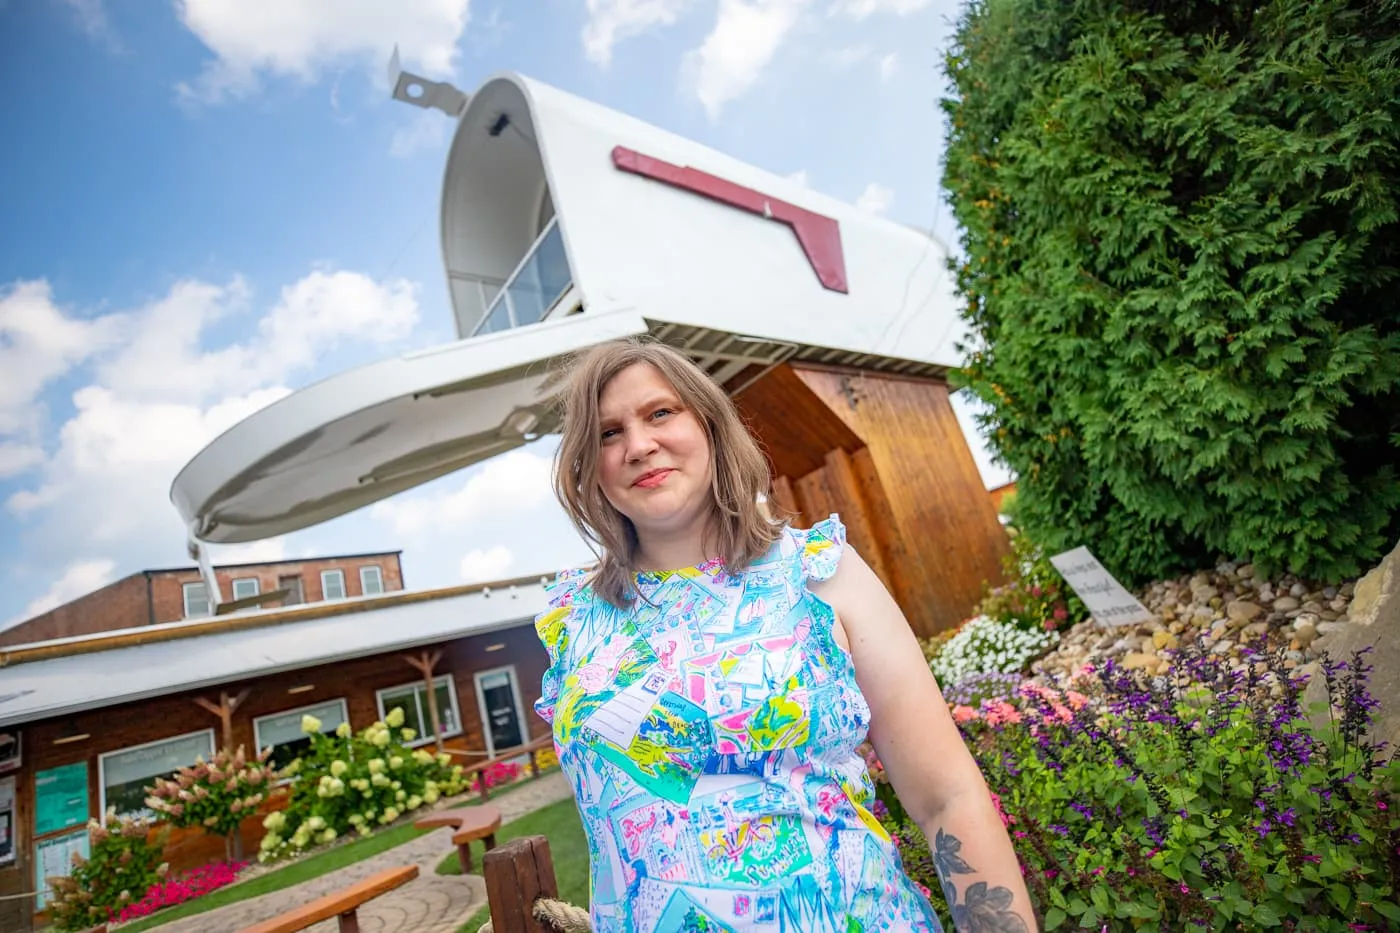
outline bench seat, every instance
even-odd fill
[[[371,876],[358,883],[319,898],[281,915],[244,928],[240,933],[297,933],[325,920],[338,916],[340,933],[360,933],[356,910],[367,902],[405,884],[418,876],[418,866],[405,866],[388,869]]]

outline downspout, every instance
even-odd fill
[[[156,624],[156,615],[154,610],[153,593],[153,584],[151,571],[147,570],[142,572],[146,582],[147,598],[148,620],[148,625],[152,625]]]

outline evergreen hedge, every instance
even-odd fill
[[[1400,532],[1400,280],[1400,3],[1329,0],[1114,2],[1110,0],[975,0],[964,12],[945,65],[956,95],[943,103],[950,123],[944,182],[963,232],[958,281],[972,335],[961,381],[988,404],[994,450],[1018,473],[1019,522],[1051,552],[1085,543],[1129,581],[1162,576],[1227,555],[1316,579],[1336,579],[1362,571]]]

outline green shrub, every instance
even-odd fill
[[[1102,0],[973,0],[962,18],[945,67],[956,96],[944,104],[950,123],[944,182],[962,230],[963,259],[956,273],[972,338],[960,380],[991,407],[984,421],[994,448],[1017,475],[1017,522],[1052,553],[1088,542],[1111,570],[1131,584],[1209,564],[1219,555],[1251,559],[1263,569],[1329,580],[1358,574],[1400,534],[1400,207],[1400,3],[1351,0],[1185,0],[1169,4]]]
[[[169,867],[162,860],[165,830],[153,830],[152,823],[144,819],[117,818],[114,810],[109,810],[101,823],[94,819],[87,825],[91,853],[87,859],[76,855],[70,876],[47,879],[52,892],[46,908],[53,926],[60,931],[82,930],[107,922],[127,907],[141,900],[149,889],[165,877]]]
[[[357,735],[345,723],[332,735],[322,734],[319,721],[306,716],[302,729],[311,739],[309,750],[282,772],[294,779],[287,810],[270,813],[263,822],[267,832],[260,846],[260,860],[266,861],[296,853],[315,844],[328,843],[353,830],[367,837],[377,825],[386,825],[423,806],[462,792],[467,787],[461,765],[451,765],[447,754],[435,755],[423,749],[411,750],[403,743],[414,740],[414,730],[403,727],[403,711],[396,708],[381,722],[375,722]]]

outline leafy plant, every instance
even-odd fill
[[[453,764],[445,753],[436,756],[423,749],[411,750],[404,744],[416,738],[413,728],[403,728],[403,711],[395,707],[383,721],[376,721],[357,735],[344,723],[331,736],[320,732],[321,723],[308,715],[303,721],[303,731],[311,738],[309,750],[282,772],[294,778],[287,810],[270,813],[263,821],[267,832],[260,845],[260,859],[265,861],[296,853],[314,844],[331,842],[352,830],[368,836],[376,825],[388,825],[403,815],[466,789],[462,766]]]
[[[1286,669],[1281,656],[1251,654],[1243,670],[1193,644],[1176,656],[1169,676],[1157,678],[1109,664],[1092,673],[1081,694],[1025,684],[1014,702],[993,702],[959,725],[998,798],[1047,930],[1090,927],[1100,931],[1279,929],[1344,933],[1400,926],[1400,760],[1385,757],[1367,737],[1376,703],[1368,692],[1365,659],[1323,665],[1333,715],[1313,721],[1302,710],[1306,679]],[[891,808],[888,825],[906,839],[915,832]],[[937,892],[930,873],[915,878]]]
[[[197,827],[225,839],[226,859],[233,861],[242,858],[241,841],[238,832],[243,820],[254,814],[266,798],[274,773],[268,762],[271,752],[270,747],[250,760],[241,746],[234,752],[221,748],[208,763],[198,758],[193,766],[183,767],[170,778],[157,778],[153,786],[148,788],[146,803],[156,815],[178,828]]]
[[[51,923],[60,931],[83,930],[112,920],[124,909],[139,899],[166,875],[168,867],[161,858],[166,830],[157,828],[147,819],[118,817],[110,808],[102,821],[92,820],[87,824],[91,855],[86,859],[75,854],[72,870],[68,876],[47,879],[51,892],[47,907]]]
[[[963,234],[957,279],[971,336],[959,380],[990,407],[982,423],[998,456],[1017,473],[1017,524],[1053,552],[1094,541],[1096,557],[1129,584],[1210,564],[1218,554],[1251,559],[1267,574],[1281,568],[1314,580],[1356,576],[1400,533],[1400,3],[1351,0],[1186,0],[1167,4],[1106,0],[974,0],[965,9],[945,65],[955,95],[944,103],[949,125],[944,181]]]
[[[1023,533],[1011,537],[1011,551],[1003,560],[1007,582],[997,587],[989,587],[976,613],[1019,628],[1034,630],[1061,631],[1087,618],[1087,608],[1068,586],[1042,549]]]

